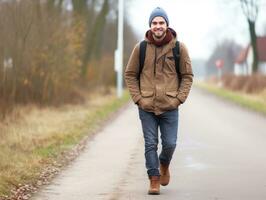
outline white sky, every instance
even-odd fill
[[[239,0],[162,0],[133,0],[129,2],[125,12],[125,16],[130,22],[138,35],[140,40],[144,37],[145,32],[149,29],[148,23],[148,19],[151,12],[155,7],[160,6],[167,12],[169,20],[169,26],[176,30],[179,40],[184,42],[188,48],[192,58],[208,58],[214,46],[225,38],[233,39],[238,43],[244,46],[248,44],[249,38],[248,25],[240,6]],[[260,1],[262,6],[260,7],[257,24],[256,26],[258,35],[266,32],[266,0],[257,0]]]

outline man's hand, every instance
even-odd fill
[[[141,107],[143,100],[142,96],[137,102],[137,105]]]

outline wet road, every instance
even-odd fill
[[[122,200],[130,199],[135,200],[147,199],[188,200],[266,200],[266,118],[256,113],[243,109],[236,105],[224,101],[203,91],[193,88],[191,95],[185,104],[181,106],[178,143],[170,169],[172,175],[170,185],[165,187],[161,187],[161,196],[147,196],[148,180],[144,166],[143,143],[141,130],[136,107],[131,105],[89,142],[84,153],[54,180],[52,184],[44,188],[32,199],[37,200],[95,200],[100,199],[113,200],[117,199]]]

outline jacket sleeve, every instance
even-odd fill
[[[124,77],[131,96],[135,104],[136,103],[141,99],[139,84],[138,76],[139,72],[139,42],[134,48],[132,52],[125,70]]]
[[[180,86],[178,92],[177,98],[182,102],[180,103],[184,103],[186,100],[190,91],[193,81],[193,74],[190,57],[189,56],[188,51],[186,47],[183,43],[180,43],[180,65],[181,81]]]

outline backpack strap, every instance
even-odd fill
[[[144,40],[140,43],[139,58],[139,69],[138,80],[140,80],[140,75],[142,71],[144,64],[146,53],[147,42]]]
[[[174,58],[175,60],[176,73],[177,73],[179,81],[179,87],[180,85],[181,80],[180,65],[180,45],[179,41],[176,41],[176,44],[174,48],[172,49]]]

